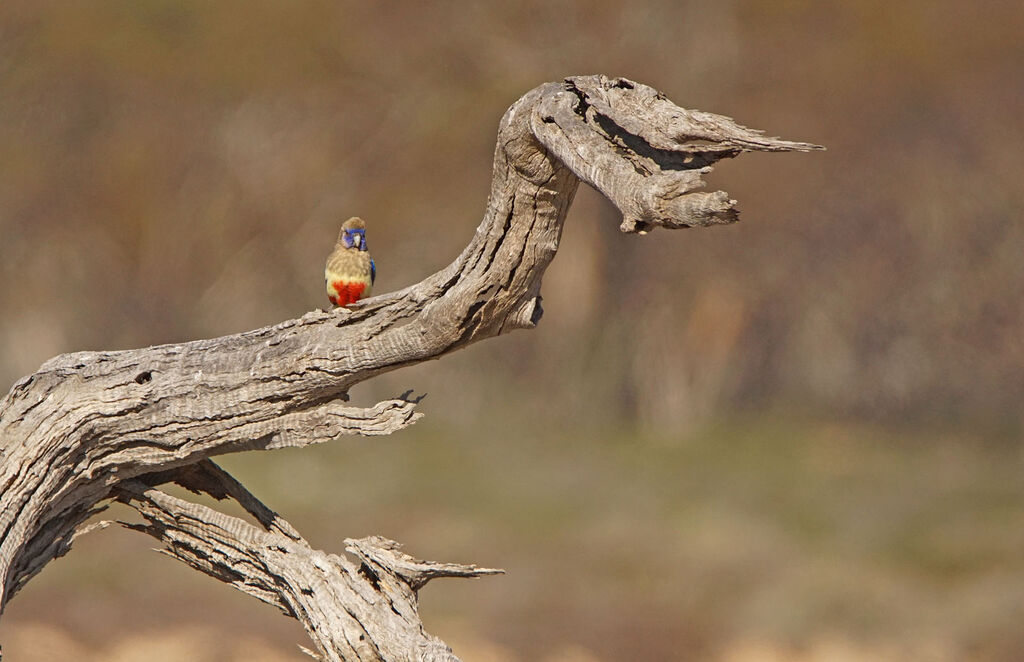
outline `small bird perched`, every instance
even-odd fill
[[[370,295],[375,276],[375,264],[367,250],[365,235],[365,223],[361,218],[351,217],[342,225],[334,251],[328,257],[325,270],[325,281],[328,298],[335,306],[348,306]]]

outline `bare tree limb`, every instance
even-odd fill
[[[491,193],[483,220],[467,247],[447,268],[404,290],[370,298],[353,310],[315,311],[273,326],[219,338],[126,351],[69,353],[47,361],[36,373],[18,381],[0,404],[0,610],[47,562],[67,552],[77,529],[113,495],[125,496],[156,526],[174,513],[192,523],[159,530],[185,537],[181,554],[200,569],[220,567],[198,552],[215,539],[222,553],[280,539],[309,559],[318,558],[284,522],[257,535],[224,516],[158,493],[153,480],[199,480],[183,469],[223,453],[317,443],[346,434],[389,434],[416,421],[415,402],[400,397],[364,410],[343,405],[349,387],[381,373],[441,356],[483,338],[536,325],[541,316],[540,282],[558,247],[562,226],[580,179],[597,188],[622,212],[625,232],[727,223],[737,219],[736,203],[723,192],[697,192],[713,162],[747,151],[805,151],[818,146],[764,137],[721,116],[679,108],[653,89],[625,79],[580,76],[539,86],[515,102],[502,117],[496,146]],[[413,592],[430,577],[463,572],[458,567],[405,560],[388,544],[363,541],[348,543],[365,568],[386,568]],[[313,637],[322,646],[338,646],[344,640],[362,656],[355,622],[338,633]],[[238,499],[240,486],[207,467],[209,484]],[[295,612],[307,607],[263,586],[257,595]],[[326,562],[318,582],[345,576],[345,564]],[[271,552],[262,552],[250,562],[268,570]],[[413,655],[381,659],[435,659]]]
[[[262,526],[257,526],[205,506],[178,499],[138,481],[127,481],[117,488],[118,497],[136,509],[148,521],[144,524],[121,522],[123,526],[144,532],[165,543],[164,553],[265,602],[300,620],[319,649],[322,660],[458,660],[443,642],[424,632],[418,613],[416,591],[435,577],[475,577],[503,571],[466,565],[425,562],[401,553],[399,544],[377,536],[344,542],[357,561],[314,549],[286,522],[220,468],[207,460],[179,472],[176,481],[191,490],[238,501]],[[144,482],[154,482],[164,477],[145,476]]]

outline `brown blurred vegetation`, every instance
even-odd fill
[[[320,263],[343,216],[367,216],[384,291],[414,282],[453,259],[479,220],[488,187],[496,121],[510,102],[536,84],[574,73],[624,74],[657,86],[682,105],[720,112],[783,136],[825,143],[831,152],[804,156],[753,155],[720,165],[712,180],[740,199],[746,221],[731,228],[627,237],[617,234],[611,205],[585,193],[571,216],[562,251],[545,286],[547,322],[540,332],[482,349],[458,366],[431,367],[472,390],[497,370],[522,385],[546,376],[544,391],[514,388],[538,407],[674,427],[743,407],[798,402],[802,408],[859,415],[1019,421],[1024,392],[1024,226],[1019,222],[1024,194],[1024,85],[1020,84],[1022,13],[1020,3],[984,3],[984,12],[958,3],[658,2],[625,8],[613,3],[538,2],[488,8],[461,3],[211,3],[207,2],[5,3],[0,31],[0,266],[3,270],[0,375],[7,384],[58,352],[138,346],[217,335],[263,325],[321,305]]]
[[[577,73],[624,75],[657,87],[682,106],[717,112],[783,137],[828,145],[821,155],[749,155],[719,165],[709,181],[740,200],[744,222],[723,228],[622,237],[611,205],[582,188],[544,287],[545,318],[536,331],[499,339],[361,387],[358,398],[390,396],[412,387],[430,392],[419,442],[435,448],[452,433],[449,465],[403,442],[374,442],[382,457],[352,484],[394,476],[393,504],[355,515],[318,544],[337,549],[340,536],[380,532],[408,542],[413,553],[515,567],[516,577],[440,589],[447,631],[507,638],[488,659],[511,659],[537,633],[555,660],[629,659],[639,650],[660,660],[713,651],[723,659],[949,659],[953,651],[979,659],[1019,659],[1022,641],[992,613],[1021,615],[1021,602],[997,587],[1022,585],[1023,570],[1006,556],[1022,518],[1013,477],[996,469],[1018,466],[1024,393],[1024,88],[1024,6],[1017,2],[764,0],[498,3],[101,1],[80,3],[9,0],[0,6],[0,379],[5,386],[59,352],[133,347],[234,333],[325,307],[321,266],[343,217],[366,217],[381,291],[402,288],[450,262],[467,242],[484,210],[497,120],[512,101],[537,84]],[[748,432],[795,419],[841,421],[855,430],[846,459],[867,453],[874,463],[849,470],[872,486],[835,496],[805,455],[829,437],[814,425],[764,437],[765,448],[791,460],[766,472],[739,453],[711,451],[733,441],[715,422],[754,416]],[[605,489],[635,510],[598,499],[563,517],[564,536],[511,527],[518,536],[483,546],[468,531],[499,535],[512,507],[487,492],[503,474],[488,453],[531,471],[516,435],[533,433],[554,445],[601,430],[571,448],[599,459],[554,458],[540,441],[526,446],[580,491],[544,493],[548,469],[504,493],[531,523],[567,498]],[[869,593],[892,622],[927,639],[947,617],[934,603],[967,596],[969,623],[932,648],[885,649],[889,630],[861,625],[879,614],[829,612]],[[661,592],[654,576],[636,577],[617,541],[634,535],[641,524],[676,571]],[[312,488],[292,505],[309,536],[338,514],[308,503],[331,494]],[[432,513],[413,509],[446,531],[441,542],[406,509],[422,498],[421,465],[438,476]],[[928,439],[941,438],[965,471],[954,480],[930,475]],[[788,495],[794,472],[821,489],[768,512],[747,508],[766,495]],[[33,615],[62,593],[53,582],[14,601]],[[558,606],[548,573],[566,572],[572,596],[601,595]],[[611,471],[634,455],[660,457],[675,474],[650,479],[658,464]],[[847,570],[793,564],[838,551]],[[927,560],[951,545],[953,579]],[[831,631],[877,634],[883,642],[831,640]],[[770,589],[749,588],[782,568],[796,573]],[[562,552],[587,559],[582,568],[563,567],[548,556]],[[311,450],[308,456],[346,465],[344,450]],[[242,462],[259,480],[278,458]],[[465,612],[482,591],[488,625]],[[95,554],[115,554],[124,539],[111,543],[88,543]],[[773,622],[771,604],[800,607]],[[764,493],[744,498],[743,486],[762,480]],[[271,495],[287,499],[291,491],[267,478]],[[104,608],[113,610],[130,584],[122,583]],[[68,564],[59,579],[93,571]],[[165,571],[160,558],[134,577]],[[123,659],[94,641],[100,659]],[[644,616],[617,622],[620,607]],[[178,585],[165,579],[162,600]]]

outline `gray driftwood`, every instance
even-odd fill
[[[313,550],[297,532],[208,459],[219,454],[321,443],[346,434],[383,435],[402,429],[418,419],[415,401],[403,396],[365,409],[346,405],[346,393],[354,384],[391,370],[438,357],[484,338],[536,325],[541,317],[541,279],[558,246],[562,225],[580,180],[598,189],[621,211],[623,232],[735,222],[736,204],[723,192],[700,192],[701,178],[717,160],[748,151],[807,151],[818,146],[766,137],[719,115],[680,109],[651,87],[620,78],[581,76],[539,86],[514,103],[501,120],[494,160],[492,187],[484,219],[466,248],[447,268],[406,289],[368,299],[353,310],[314,311],[273,326],[219,338],[126,351],[73,353],[56,357],[16,383],[0,405],[0,609],[51,560],[66,553],[89,519],[114,498],[135,507],[146,523],[128,525],[161,540],[169,554],[296,617],[304,624],[324,660],[457,660],[445,644],[425,633],[417,614],[416,592],[432,577],[471,577],[499,571],[419,561],[400,552],[396,543],[379,538],[346,541],[349,557]],[[253,524],[165,494],[157,488],[167,481],[238,502],[253,516]]]

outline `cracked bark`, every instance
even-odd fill
[[[602,192],[621,211],[623,232],[710,225],[737,221],[736,202],[723,192],[698,192],[713,162],[749,151],[808,151],[819,146],[765,137],[722,116],[679,108],[650,87],[620,78],[580,76],[539,86],[512,104],[500,122],[489,201],[483,220],[467,247],[449,266],[410,288],[370,298],[354,309],[318,310],[273,326],[214,339],[124,351],[68,353],[47,361],[37,372],[17,382],[0,405],[0,609],[49,561],[66,553],[86,521],[114,497],[138,509],[148,524],[133,526],[165,542],[169,554],[286,611],[303,622],[325,660],[456,660],[444,644],[424,633],[416,612],[416,591],[434,576],[476,576],[494,571],[418,561],[398,552],[395,544],[378,538],[346,542],[357,562],[311,549],[298,533],[208,460],[218,454],[320,443],[347,434],[389,434],[416,422],[416,401],[403,396],[365,409],[344,405],[349,387],[381,373],[441,356],[475,341],[537,324],[541,316],[540,280],[556,252],[566,214],[581,180]],[[169,480],[241,503],[260,526],[163,494],[156,486]]]

